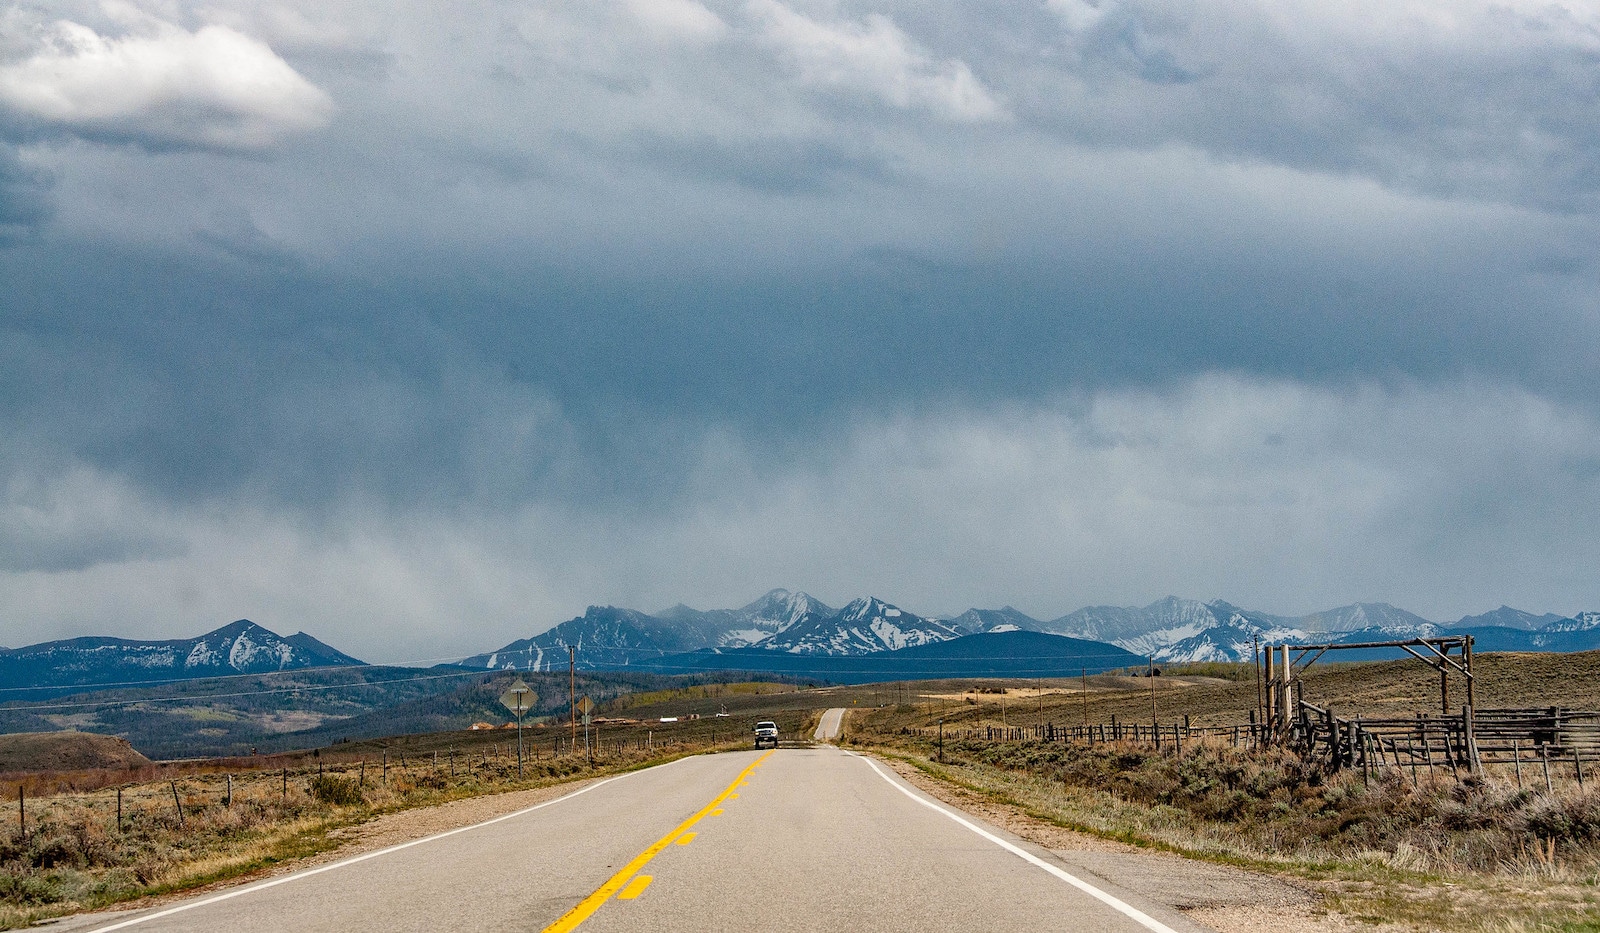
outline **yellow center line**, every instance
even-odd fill
[[[636,875],[617,895],[618,900],[631,900],[637,898],[653,880],[653,876],[647,875]]]
[[[642,852],[595,891],[553,923],[544,929],[543,933],[569,933],[592,915],[609,899],[620,890],[661,851],[705,817],[723,812],[718,806],[726,800],[738,796],[732,792],[758,766],[774,751],[770,750],[742,771],[724,791],[704,807]],[[644,880],[635,888],[630,884],[631,896],[637,896],[650,881]]]
[[[682,846],[688,845],[697,836],[697,832],[688,832],[683,834],[676,840],[676,844]]]

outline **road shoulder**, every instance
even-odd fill
[[[1136,890],[1152,901],[1179,911],[1192,922],[1226,933],[1276,933],[1289,926],[1301,933],[1398,933],[1406,928],[1391,925],[1375,926],[1326,910],[1320,893],[1303,881],[1187,858],[1177,854],[1140,847],[1070,830],[1031,816],[1018,807],[928,774],[905,760],[873,756],[913,786],[933,798],[1047,850],[1072,869]]]

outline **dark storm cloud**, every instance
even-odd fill
[[[1342,598],[1415,599],[1424,613],[1527,597],[1533,610],[1591,608],[1592,509],[1600,406],[1595,374],[1596,31],[1580,8],[1397,2],[1354,7],[1065,0],[1008,6],[639,0],[589,4],[279,5],[238,1],[202,7],[52,4],[6,19],[0,61],[0,374],[2,642],[41,619],[65,632],[110,619],[129,626],[272,610],[369,634],[388,618],[433,654],[468,617],[518,635],[593,601],[734,603],[774,585],[815,586],[837,600],[867,588],[933,608],[1025,600],[1040,614],[1179,591],[1302,612]],[[242,56],[282,80],[252,84],[205,65]]]
[[[43,172],[24,164],[11,149],[0,143],[0,248],[31,236],[49,214],[48,188],[50,178]]]
[[[731,142],[714,139],[683,139],[656,135],[638,141],[640,160],[674,176],[739,185],[770,195],[821,195],[835,191],[843,180],[863,180],[874,183],[892,183],[896,172],[891,160],[880,153],[852,148],[830,140],[806,139],[739,140]]]

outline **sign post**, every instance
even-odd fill
[[[523,776],[523,764],[524,758],[522,736],[522,716],[534,707],[537,699],[533,690],[522,680],[518,677],[499,698],[501,703],[516,715],[517,727],[517,756],[519,781]]]

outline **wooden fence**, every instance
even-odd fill
[[[1339,717],[1331,710],[1300,701],[1296,719],[1286,732],[1256,722],[1219,726],[1192,726],[1186,716],[1181,723],[1155,724],[1121,721],[1063,726],[1048,723],[1019,726],[946,726],[902,730],[927,738],[955,740],[1072,742],[1087,744],[1135,743],[1180,753],[1186,744],[1209,739],[1247,750],[1282,743],[1331,770],[1358,768],[1368,772],[1397,768],[1417,781],[1423,773],[1434,775],[1444,770],[1458,777],[1492,764],[1514,773],[1520,786],[1526,766],[1551,785],[1551,765],[1569,767],[1580,786],[1585,783],[1585,768],[1600,758],[1600,712],[1550,707],[1476,710],[1450,716],[1419,714],[1409,717]]]

